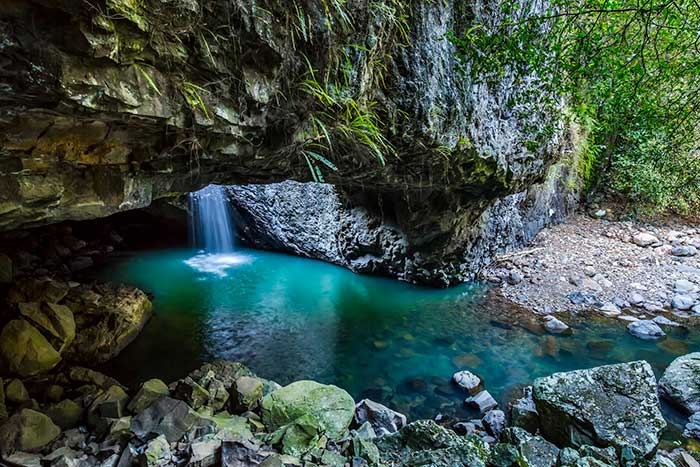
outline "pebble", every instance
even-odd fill
[[[631,304],[637,306],[641,306],[646,301],[645,297],[638,293],[632,293],[630,296],[629,300]]]

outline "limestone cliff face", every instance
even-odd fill
[[[473,80],[448,39],[449,33],[462,34],[478,19],[488,24],[500,21],[500,0],[445,1],[373,0],[98,0],[6,0],[0,18],[0,230],[109,215],[114,212],[148,206],[153,200],[195,190],[209,183],[246,184],[322,178],[343,193],[343,203],[369,212],[372,218],[395,226],[410,255],[425,253],[430,259],[417,268],[432,268],[433,261],[455,263],[478,235],[478,225],[494,203],[543,180],[551,164],[572,147],[562,108],[548,106],[537,77],[510,74]],[[352,254],[362,258],[364,246]]]

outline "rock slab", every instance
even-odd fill
[[[637,456],[646,456],[654,452],[659,442],[659,438],[666,425],[660,410],[655,376],[650,365],[643,360],[629,363],[604,366],[591,369],[560,373],[536,380],[533,387],[533,398],[541,420],[541,428],[544,436],[559,445],[579,447],[586,444],[602,446],[612,446],[619,450],[627,447]]]

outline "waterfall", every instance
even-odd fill
[[[191,240],[195,247],[202,249],[208,254],[231,253],[234,249],[233,225],[228,201],[224,187],[217,185],[210,185],[205,188],[189,195],[190,214],[189,219]]]

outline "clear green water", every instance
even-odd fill
[[[155,376],[169,381],[182,377],[202,362],[220,358],[242,361],[259,374],[284,384],[301,378],[336,384],[348,390],[357,399],[367,396],[416,418],[432,417],[439,413],[462,417],[474,416],[462,407],[463,396],[448,383],[453,372],[466,368],[482,376],[488,390],[501,402],[508,400],[520,386],[530,383],[534,378],[559,371],[591,367],[607,363],[647,359],[659,372],[677,355],[700,349],[698,339],[685,330],[675,330],[664,342],[644,342],[628,335],[623,324],[592,319],[576,323],[572,337],[555,337],[544,334],[530,315],[519,313],[494,300],[483,285],[467,285],[447,290],[431,290],[381,278],[356,275],[342,268],[320,262],[266,252],[241,250],[233,257],[220,257],[217,271],[203,271],[203,264],[191,264],[195,250],[163,250],[133,253],[113,260],[98,272],[99,278],[134,284],[154,295],[155,316],[139,338],[106,369],[129,385]]]

